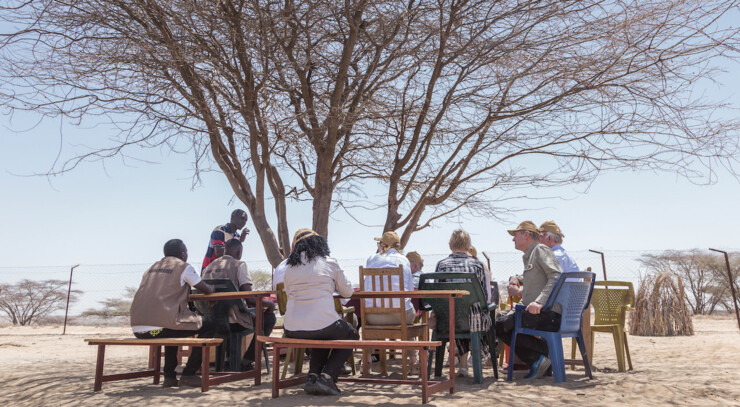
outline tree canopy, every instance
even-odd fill
[[[289,202],[299,199],[313,202],[312,227],[326,236],[332,210],[386,209],[384,230],[401,230],[402,244],[438,219],[458,213],[494,217],[506,209],[504,200],[535,188],[590,181],[602,171],[627,169],[671,171],[692,179],[711,181],[718,165],[735,174],[738,149],[738,121],[723,114],[723,101],[694,94],[698,83],[714,77],[718,58],[737,58],[739,28],[724,21],[737,10],[738,1],[651,0],[525,1],[297,1],[87,0],[4,1],[0,18],[13,29],[1,36],[0,55],[0,101],[8,111],[22,109],[80,120],[108,120],[120,130],[114,137],[64,160],[51,172],[66,172],[86,161],[128,154],[135,147],[162,147],[192,153],[197,182],[200,172],[215,167],[226,176],[237,198],[247,206],[269,261],[276,266],[291,247],[288,226]],[[372,196],[364,186],[370,183],[383,186],[383,196]]]

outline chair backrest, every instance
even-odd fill
[[[278,309],[281,315],[285,315],[286,310],[287,306],[287,294],[284,288],[284,283],[279,283],[276,285],[277,297]]]
[[[240,312],[248,312],[248,309],[243,299],[232,299],[230,300],[219,300],[213,307],[206,301],[195,301],[194,303],[196,308],[200,314],[218,323],[228,323],[228,312],[234,305],[238,308]],[[203,279],[203,281],[215,287],[215,292],[234,292],[239,291],[229,278],[218,278],[216,279]]]
[[[469,310],[471,305],[478,303],[483,311],[487,309],[486,298],[477,276],[473,273],[450,273],[437,272],[421,274],[419,284],[419,290],[465,290],[471,294],[455,298],[455,334],[470,333],[469,316]],[[447,298],[423,298],[419,302],[430,305],[435,314],[436,322],[435,332],[439,334],[447,334],[449,330],[449,303]]]
[[[635,302],[635,296],[633,284],[631,282],[617,281],[600,281],[595,283],[595,287],[592,297],[591,304],[594,308],[595,320],[594,325],[619,325],[624,327],[625,321],[625,314],[628,308],[634,306]]]
[[[562,273],[556,283],[547,301],[543,307],[543,310],[551,310],[556,302],[562,307],[561,316],[561,326],[559,331],[562,333],[577,332],[581,327],[581,323],[583,312],[589,304],[593,290],[596,274],[588,272],[570,272],[568,273]]]
[[[360,266],[359,270],[360,276],[360,291],[393,291],[393,280],[398,278],[399,291],[404,291],[403,267],[399,266],[394,268],[367,268]],[[367,321],[366,314],[398,314],[403,326],[405,323],[405,301],[401,299],[384,299],[374,298],[361,301],[361,317],[362,321]],[[366,277],[369,277],[370,286],[366,285]]]

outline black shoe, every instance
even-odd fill
[[[252,362],[251,360],[244,358],[241,359],[240,368],[242,372],[245,372],[254,370],[253,360]]]
[[[162,385],[163,388],[176,387],[179,385],[178,381],[176,377],[164,377],[164,379]]]
[[[309,394],[314,395],[320,394],[318,392],[317,385],[318,375],[314,373],[309,373],[306,382],[304,386],[304,391]]]
[[[197,375],[181,375],[181,377],[179,381],[179,386],[201,387],[202,385],[202,380],[201,376]]]
[[[322,395],[340,395],[341,391],[337,387],[332,377],[325,373],[323,373],[317,378],[316,386],[317,394]]]
[[[380,361],[380,359],[379,354],[372,354],[371,357],[371,363],[376,363]]]

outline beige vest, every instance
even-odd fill
[[[207,279],[222,278],[226,278],[232,281],[237,289],[239,289],[238,268],[243,262],[227,255],[226,255],[212,261],[202,272],[202,278]],[[253,329],[253,321],[251,315],[243,312],[239,311],[238,306],[234,304],[229,311],[229,317],[230,321],[235,321],[239,324],[248,329]]]
[[[140,286],[134,297],[130,311],[131,326],[156,326],[176,330],[198,330],[202,325],[201,317],[188,309],[188,296],[190,288],[188,284],[180,285],[181,276],[188,264],[177,257],[166,257],[151,266],[143,275]]]

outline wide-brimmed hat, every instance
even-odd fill
[[[314,236],[318,235],[316,232],[309,228],[303,228],[298,230],[297,230],[293,237],[292,246],[295,247],[296,243],[301,240],[305,238],[310,236]]]
[[[379,237],[373,238],[377,241],[379,241],[386,245],[386,246],[391,247],[395,244],[398,243],[400,244],[400,239],[397,233],[393,231],[389,231],[384,233],[383,233],[382,237],[378,238]]]
[[[531,221],[524,221],[518,225],[516,229],[510,230],[508,230],[508,233],[513,236],[519,231],[523,231],[521,230],[537,233],[535,234],[540,235],[540,232],[536,225]]]
[[[477,257],[477,251],[475,247],[471,245],[467,253],[470,257],[478,258]]]
[[[553,221],[547,221],[543,223],[542,224],[539,228],[540,233],[546,232],[550,232],[559,235],[562,239],[564,236],[557,224]]]
[[[407,253],[406,256],[409,261],[410,262],[414,262],[418,263],[423,266],[423,260],[419,253],[415,252],[417,251],[414,251]]]

